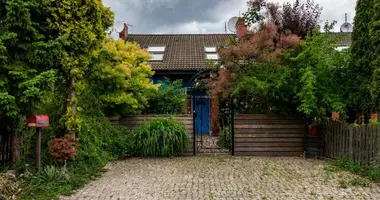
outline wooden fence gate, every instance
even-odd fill
[[[234,117],[234,154],[240,156],[299,156],[304,154],[306,133],[307,127],[305,121],[297,117],[292,117],[269,114],[239,114]]]

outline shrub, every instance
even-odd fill
[[[78,137],[80,140],[80,144],[77,150],[77,156],[76,160],[85,162],[90,165],[95,164],[105,164],[109,161],[119,158],[125,157],[130,155],[130,151],[132,147],[131,135],[129,130],[125,127],[113,124],[106,119],[102,117],[98,118],[86,117],[82,117],[82,123],[80,131],[78,133]]]
[[[16,195],[20,192],[19,185],[19,183],[16,178],[13,174],[5,173],[1,174],[0,175],[0,199],[16,199]]]
[[[76,153],[75,147],[78,145],[79,140],[70,135],[64,135],[66,136],[60,138],[56,138],[50,141],[50,151],[53,158],[58,162],[63,162],[69,160],[74,160]]]
[[[159,84],[158,90],[155,90],[148,94],[148,107],[143,110],[143,114],[182,114],[184,105],[186,100],[186,96],[184,93],[182,86],[182,80],[177,80],[172,82],[171,83],[169,79],[165,79],[165,81],[160,81]]]
[[[176,120],[172,118],[162,118],[158,119],[154,119],[150,121],[136,130],[133,136],[134,148],[134,155],[138,156],[149,157],[168,157],[173,156],[178,153],[182,152],[188,140],[188,134],[183,124]]]
[[[66,165],[65,165],[61,168],[60,168],[53,166],[47,166],[43,168],[40,172],[35,175],[35,178],[40,180],[41,183],[50,183],[54,182],[61,183],[65,183],[69,181],[69,176],[68,171],[66,167]]]
[[[217,143],[218,146],[224,148],[231,149],[232,147],[232,139],[231,128],[230,126],[226,126],[226,127],[222,129],[220,138],[219,139]]]

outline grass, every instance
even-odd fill
[[[335,178],[335,172],[342,171],[348,171],[359,176],[351,178],[344,177],[339,173],[337,177],[339,179],[338,182],[340,188],[348,188],[348,186],[363,187],[370,187],[372,182],[380,182],[380,166],[377,165],[363,166],[350,160],[346,157],[343,157],[336,160],[331,161],[328,165],[325,166],[324,175],[326,179],[331,179]]]
[[[376,182],[380,182],[380,166],[378,165],[363,166],[350,160],[350,159],[346,157],[343,157],[333,161],[327,166],[327,170],[333,171],[336,170],[343,170],[348,171],[366,178],[372,181]]]
[[[171,157],[183,151],[184,148],[187,143],[189,137],[184,125],[180,122],[175,119],[171,118],[160,118],[151,120],[146,124],[142,126],[136,130],[133,136],[134,149],[133,150],[135,156],[148,157]]]

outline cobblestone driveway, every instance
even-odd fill
[[[323,161],[295,158],[273,157],[189,157],[185,158],[159,159],[142,159],[134,158],[108,165],[109,170],[100,179],[89,184],[75,193],[70,197],[62,197],[62,199],[73,199],[77,200],[88,199],[101,200],[116,199],[182,199],[284,199],[380,199],[380,187],[372,183],[370,187],[353,186],[349,183],[358,182],[359,178],[346,172],[330,172],[323,169],[324,165]]]

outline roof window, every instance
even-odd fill
[[[215,60],[219,59],[219,55],[217,53],[217,49],[216,47],[206,46],[205,49],[206,59],[209,60]]]
[[[150,61],[162,61],[164,56],[165,48],[167,47],[163,46],[149,46],[148,48],[148,52],[150,53],[152,57],[151,57]]]

